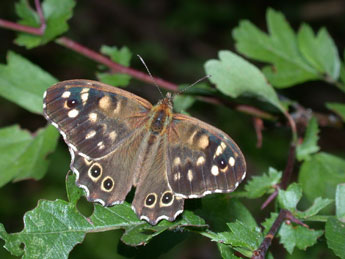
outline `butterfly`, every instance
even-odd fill
[[[127,91],[95,81],[87,80],[70,80],[60,82],[48,88],[44,95],[43,109],[45,118],[59,130],[69,148],[71,159],[70,168],[76,175],[76,184],[85,190],[88,201],[97,202],[105,206],[111,206],[123,203],[130,190],[135,186],[135,193],[132,203],[132,208],[140,220],[145,220],[154,225],[163,219],[172,221],[183,212],[184,199],[201,197],[213,193],[225,193],[234,191],[246,176],[246,164],[243,154],[235,142],[224,132],[195,118],[182,114],[173,114],[173,99],[170,93],[154,106],[146,100]]]

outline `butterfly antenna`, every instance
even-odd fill
[[[207,75],[199,79],[190,85],[186,87],[179,92],[174,94],[173,97],[177,96],[178,95],[179,95],[184,92],[188,89],[192,87],[202,81],[206,79],[211,77],[211,75]]]
[[[145,67],[148,73],[151,78],[153,83],[156,87],[160,93],[163,99],[164,97],[164,96],[161,90],[153,77],[145,62],[142,57],[138,54],[137,55],[138,57],[141,61]]]

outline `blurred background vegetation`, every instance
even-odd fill
[[[98,51],[101,45],[126,46],[135,54],[140,54],[148,65],[153,75],[178,84],[189,84],[204,76],[204,62],[217,56],[217,52],[222,49],[235,50],[231,32],[238,24],[240,20],[247,19],[262,29],[266,30],[265,12],[269,6],[284,13],[293,28],[297,29],[304,22],[309,23],[315,30],[325,26],[334,40],[342,57],[345,44],[345,1],[341,0],[308,1],[304,0],[278,1],[249,0],[235,1],[216,0],[210,1],[190,0],[186,1],[138,0],[90,0],[77,2],[73,17],[69,22],[70,27],[67,36],[83,45]],[[230,134],[240,146],[247,159],[249,176],[263,173],[270,165],[281,170],[285,167],[291,133],[288,128],[266,121],[263,136],[263,147],[256,148],[256,137],[252,117],[223,107],[197,102],[189,111],[189,113],[218,127]],[[144,247],[130,248],[119,242],[121,230],[102,233],[88,234],[85,241],[70,253],[70,258],[119,258],[123,257],[200,258],[215,258],[219,257],[216,245],[207,239],[191,233],[170,232],[162,234]],[[25,212],[34,208],[39,199],[65,199],[65,175],[68,170],[70,158],[65,144],[60,140],[57,150],[51,157],[51,166],[45,177],[39,181],[30,180],[8,184],[0,189],[0,221],[5,225],[8,232],[17,232],[23,228],[22,218]],[[13,44],[15,32],[0,28],[0,63],[6,63],[6,54],[9,49],[24,56],[60,80],[79,78],[95,79],[95,72],[98,64],[53,42],[29,51]],[[324,102],[345,102],[345,97],[339,90],[320,81],[306,83],[298,87],[277,91],[281,94],[315,111],[329,113],[324,106]],[[16,124],[33,132],[47,123],[43,116],[35,115],[0,97],[0,127]],[[345,156],[345,134],[343,129],[322,127],[319,144],[321,149],[341,156]],[[271,250],[276,258],[321,258],[334,256],[326,247],[324,239],[306,252],[295,251],[293,255],[287,255],[276,239]],[[155,103],[161,98],[158,92],[152,85],[131,79],[129,90]],[[16,22],[13,0],[1,0],[0,5],[0,18]],[[246,205],[259,222],[269,214],[270,209],[259,210],[263,200],[254,202],[246,200]],[[134,57],[131,62],[131,67],[141,71],[146,71],[138,59]],[[90,215],[91,205],[81,200],[80,207],[86,215]],[[0,240],[0,258],[13,258],[2,247],[4,241]],[[198,200],[187,200],[186,208],[198,207]]]

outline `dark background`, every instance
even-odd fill
[[[316,30],[325,25],[337,45],[342,60],[345,46],[345,0],[307,1],[251,1],[247,0],[237,1],[214,0],[208,1],[186,0],[182,1],[144,0],[91,0],[77,1],[73,18],[69,21],[70,29],[66,35],[79,43],[97,51],[103,45],[127,46],[134,54],[130,66],[141,71],[146,71],[135,55],[140,54],[148,65],[153,75],[178,84],[190,84],[205,75],[203,65],[207,60],[216,58],[218,50],[227,49],[235,51],[231,32],[238,24],[240,20],[247,19],[266,31],[266,8],[271,7],[284,13],[291,26],[296,30],[302,22],[308,23]],[[246,156],[250,174],[261,174],[270,166],[282,170],[286,163],[290,133],[288,128],[280,127],[275,123],[265,122],[265,128],[262,149],[256,148],[256,138],[251,117],[225,108],[198,102],[188,111],[194,116],[209,122],[229,133],[237,142]],[[169,232],[157,237],[146,247],[130,248],[117,241],[120,236],[121,230],[103,233],[88,234],[86,240],[72,251],[70,258],[116,258],[121,255],[128,257],[156,257],[160,255],[165,258],[210,258],[219,257],[215,243],[195,234]],[[52,156],[52,164],[46,176],[40,181],[26,181],[8,184],[0,189],[0,220],[9,232],[19,231],[23,228],[22,217],[25,212],[34,208],[39,199],[66,199],[64,181],[69,162],[69,156],[65,144],[60,140],[57,150]],[[0,63],[6,63],[6,51],[12,50],[24,56],[60,80],[79,78],[95,79],[95,72],[100,65],[84,57],[52,42],[44,46],[29,50],[14,45],[15,32],[0,28]],[[345,102],[344,94],[331,85],[318,81],[308,83],[289,89],[278,91],[283,95],[297,101],[304,106],[320,112],[327,112],[324,106],[325,101]],[[16,124],[33,132],[47,123],[42,116],[32,114],[0,97],[0,127]],[[323,150],[337,154],[344,154],[345,146],[343,129],[321,128],[320,146]],[[161,97],[153,86],[132,79],[129,89],[154,103]],[[320,258],[327,256],[331,258],[334,255],[325,248],[325,240],[321,240],[318,246],[310,249],[306,253],[298,252],[288,258]],[[15,21],[14,0],[1,0],[0,5],[0,18]],[[246,205],[256,218],[258,223],[268,215],[272,207],[262,211],[258,209],[262,202],[246,201]],[[275,239],[272,250],[273,254],[276,258],[281,258],[286,254]],[[80,207],[86,215],[91,214],[91,205],[81,200]],[[7,252],[0,248],[0,258],[11,258]],[[187,207],[199,206],[197,201],[187,201]]]

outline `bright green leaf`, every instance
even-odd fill
[[[222,258],[227,259],[239,259],[241,258],[234,255],[234,250],[229,246],[218,242],[217,244],[218,248],[219,251],[222,257]]]
[[[104,45],[101,48],[101,53],[110,57],[111,60],[117,63],[127,67],[130,65],[130,62],[132,55],[131,51],[126,47],[121,47],[123,48],[119,49],[116,47],[112,47]],[[122,86],[126,86],[130,83],[131,76],[127,75],[128,74],[114,73],[97,73],[97,77],[98,77],[100,81],[104,82],[104,83],[120,87]]]
[[[7,65],[0,64],[0,95],[9,100],[34,113],[40,114],[42,113],[43,99],[43,93],[48,87],[57,82],[57,80],[46,72],[26,59],[10,51],[7,56]]]
[[[41,179],[47,170],[49,165],[49,160],[45,157],[55,149],[58,137],[58,133],[54,127],[50,126],[37,132],[36,136],[32,137],[27,131],[21,130],[17,125],[0,129],[0,168],[7,168],[0,176],[0,187],[12,180],[19,180],[31,178],[37,179]]]
[[[318,214],[318,212],[333,202],[333,200],[327,199],[323,199],[320,197],[319,197],[315,199],[313,205],[309,208],[306,210],[302,212],[298,211],[297,214],[298,218],[303,218],[305,219],[313,216],[317,214]]]
[[[334,198],[336,186],[340,183],[345,182],[345,160],[341,158],[324,152],[320,152],[312,156],[310,160],[304,162],[301,167],[298,179],[298,181],[302,186],[305,195],[311,202],[318,197],[329,198],[331,199]]]
[[[327,243],[328,247],[332,249],[335,254],[341,258],[345,258],[345,223],[340,221],[335,217],[330,217],[327,222],[325,228],[325,236],[327,240]]]
[[[281,207],[290,211],[293,212],[296,210],[296,207],[302,196],[302,188],[299,184],[295,183],[294,183],[290,185],[289,186],[286,191],[285,191],[281,189],[279,190],[278,199],[279,203]]]
[[[275,190],[274,186],[278,184],[281,178],[282,174],[282,172],[270,167],[267,175],[266,173],[265,173],[260,176],[253,176],[247,183],[244,188],[246,191],[245,197],[252,198],[258,198],[262,196],[267,193],[271,193]]]
[[[345,104],[341,103],[329,102],[327,104],[326,102],[326,107],[334,112],[340,116],[345,123]]]
[[[325,74],[330,77],[335,81],[338,79],[340,70],[340,61],[338,51],[336,46],[333,40],[330,36],[325,28],[320,29],[316,36],[310,26],[306,24],[302,24],[302,25],[298,32],[298,40],[299,48],[302,54],[310,64],[322,74]]]
[[[180,112],[178,113],[184,112],[190,108],[195,102],[195,97],[188,95],[178,95],[174,97],[174,108],[176,112]]]
[[[280,102],[276,93],[272,87],[267,81],[265,77],[260,70],[246,60],[230,51],[219,51],[219,60],[210,60],[205,63],[205,69],[207,74],[212,76],[208,79],[216,85],[217,89],[221,91],[224,94],[235,98],[245,94],[249,95],[256,96],[270,103],[283,112],[284,109]]]
[[[76,175],[69,171],[67,175],[66,176],[66,189],[68,200],[71,204],[72,203],[75,207],[78,201],[84,193],[84,190],[81,188],[76,188]]]
[[[343,183],[337,185],[335,198],[336,200],[336,214],[337,218],[345,222],[345,183]]]
[[[67,22],[72,16],[72,11],[75,5],[74,0],[44,0],[42,4],[42,9],[43,13],[46,23],[46,27],[43,35],[41,36],[34,35],[20,32],[17,37],[15,41],[18,45],[27,47],[28,48],[32,48],[47,43],[68,30],[68,26]],[[24,25],[40,28],[40,23],[38,15],[26,0],[22,0],[16,4],[16,13],[20,18],[19,23]]]
[[[318,238],[323,234],[323,230],[317,230],[309,229],[305,227],[301,226],[297,226],[289,225],[284,222],[281,227],[279,231],[280,241],[288,252],[291,254],[293,251],[295,247],[305,250],[308,247],[312,246],[316,243]]]
[[[267,22],[269,34],[267,34],[261,31],[254,25],[248,21],[241,21],[239,26],[233,30],[233,36],[236,41],[236,47],[239,52],[253,59],[273,64],[273,67],[266,67],[262,70],[274,87],[288,87],[310,80],[320,79],[321,77],[313,67],[311,67],[301,55],[299,51],[296,36],[294,32],[281,13],[268,8],[267,15]]]
[[[320,148],[317,144],[319,138],[318,136],[319,130],[316,118],[314,117],[312,118],[311,118],[308,124],[303,142],[303,143],[297,146],[297,151],[296,155],[298,160],[300,161],[304,160],[308,160],[310,159],[310,155],[317,152]]]

